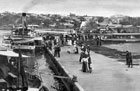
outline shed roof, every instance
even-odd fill
[[[12,51],[0,51],[0,55],[11,57],[19,57],[19,54]],[[30,56],[22,55],[22,57],[28,57]]]

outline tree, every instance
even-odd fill
[[[94,30],[92,29],[97,30],[98,26],[98,24],[93,20],[95,19],[90,19],[87,23],[85,27],[86,27],[84,31],[86,32],[90,32],[90,30]]]
[[[99,23],[104,21],[104,17],[98,17],[98,21]]]

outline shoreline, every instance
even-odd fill
[[[110,58],[116,59],[121,62],[125,62],[126,57],[125,56],[125,51],[120,51],[116,49],[112,49],[104,46],[104,44],[105,44],[107,43],[103,43],[101,44],[103,45],[99,46],[96,45],[94,40],[88,40],[90,41],[85,41],[84,44],[90,45],[91,51],[94,51],[96,53],[101,54]],[[140,60],[140,55],[133,55],[133,59],[138,61],[139,58]],[[109,44],[108,42],[107,44]]]

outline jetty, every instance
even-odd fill
[[[129,68],[124,64],[126,63],[118,62],[117,59],[113,59],[100,54],[98,54],[92,51],[89,53],[91,53],[92,65],[93,70],[92,73],[85,73],[81,71],[82,67],[82,64],[79,63],[79,60],[80,54],[71,54],[67,53],[68,48],[73,46],[65,46],[61,48],[61,57],[59,58],[55,58],[58,63],[59,63],[66,73],[68,75],[73,75],[77,77],[77,85],[74,85],[79,89],[76,91],[139,91],[140,87],[139,88],[140,80],[140,75],[139,68],[138,66],[133,68]]]

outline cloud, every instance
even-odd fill
[[[45,13],[54,13],[65,14],[74,13],[83,15],[87,14],[88,15],[103,15],[120,14],[135,15],[140,16],[140,0],[0,0],[0,12],[5,11],[24,12],[33,12],[40,13],[38,12]]]
[[[31,0],[27,5],[23,7],[23,12],[27,12],[31,9],[37,5],[43,4],[41,5],[46,4],[54,4],[65,1],[67,0]]]

